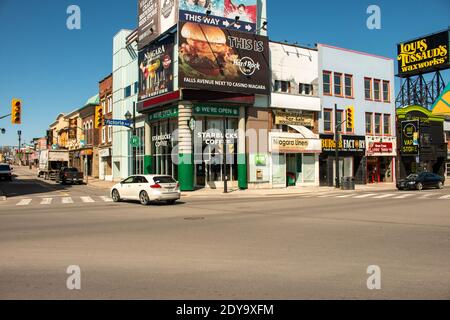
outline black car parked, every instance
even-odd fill
[[[435,188],[442,189],[444,185],[445,179],[438,175],[432,173],[426,172],[418,174],[413,174],[409,175],[406,179],[398,181],[397,184],[397,188],[400,190],[409,190],[413,189],[418,190],[422,190],[426,188]]]

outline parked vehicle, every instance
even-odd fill
[[[63,167],[59,172],[56,177],[55,182],[63,184],[71,183],[74,184],[81,184],[84,182],[84,178],[83,173],[79,172],[77,168]]]
[[[0,165],[0,180],[12,181],[12,169],[9,164],[3,163],[1,164]]]
[[[181,195],[178,182],[170,176],[164,175],[134,175],[111,187],[111,196],[114,202],[118,202],[122,200],[139,200],[142,205],[147,205],[152,201],[164,201],[169,204],[173,204],[180,199]]]
[[[66,150],[41,150],[39,156],[39,168],[37,176],[40,177],[44,177],[45,180],[55,180],[55,179],[62,167],[68,167],[69,159],[69,152]]]
[[[422,190],[426,188],[436,188],[441,189],[444,187],[445,179],[442,177],[432,173],[424,172],[419,174],[413,174],[409,175],[406,179],[398,181],[397,184],[397,188],[400,190],[409,190],[413,189],[418,190]]]

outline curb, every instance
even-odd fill
[[[7,199],[7,198],[4,194],[3,190],[0,189],[0,201],[6,201]]]

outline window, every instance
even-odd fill
[[[279,92],[288,93],[290,92],[290,82],[288,81],[275,80],[275,92]]]
[[[366,134],[373,134],[372,119],[373,114],[371,113],[366,113],[365,116],[365,120]]]
[[[383,81],[383,101],[386,102],[390,102],[390,82],[388,81]]]
[[[104,125],[102,128],[102,143],[105,143],[106,141],[106,128]]]
[[[340,73],[334,73],[334,94],[337,96],[343,96],[342,83],[342,74]]]
[[[327,132],[332,132],[332,112],[334,112],[330,109],[324,109],[324,131]]]
[[[125,91],[124,94],[125,98],[130,97],[131,95],[131,86],[127,86],[124,90]]]
[[[299,94],[304,95],[313,95],[313,85],[311,84],[306,84],[300,83],[299,86]]]
[[[111,142],[112,140],[112,126],[108,126],[108,141]]]
[[[346,73],[344,82],[345,90],[345,96],[348,98],[353,98],[353,76]]]
[[[381,81],[377,79],[375,79],[374,82],[374,100],[377,101],[381,101],[381,97],[380,86]]]
[[[327,71],[323,71],[323,94],[326,95],[332,95],[331,88],[331,72]]]
[[[342,133],[343,131],[341,122],[342,123],[344,119],[344,114],[343,110],[337,110],[336,118],[336,122],[337,132]]]
[[[391,135],[391,125],[390,121],[391,117],[389,114],[384,114],[383,117],[383,131],[384,135]]]
[[[375,126],[374,124],[375,130],[375,134],[377,135],[381,135],[382,131],[381,116],[381,114],[377,114],[379,113],[375,114]]]
[[[365,78],[364,81],[365,95],[365,99],[368,100],[372,100],[372,79],[368,78]]]
[[[138,82],[135,82],[134,85],[134,94],[137,94],[138,93],[139,85],[138,87]]]

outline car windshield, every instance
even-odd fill
[[[163,184],[174,183],[176,182],[172,177],[168,176],[156,176],[158,177],[154,177],[153,179],[155,183],[161,183]]]
[[[415,180],[420,176],[417,174],[411,174],[406,178],[409,180]]]
[[[0,170],[3,171],[9,171],[10,169],[11,168],[7,165],[0,165]]]

